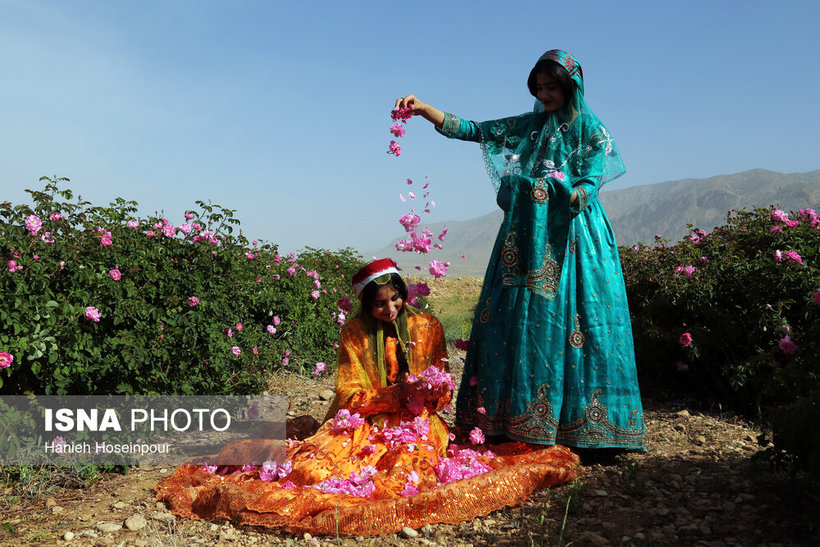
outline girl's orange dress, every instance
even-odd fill
[[[533,490],[572,481],[581,473],[578,456],[563,446],[544,447],[513,442],[491,446],[448,447],[451,436],[447,425],[429,405],[410,414],[400,395],[397,346],[409,345],[406,355],[410,374],[420,375],[431,366],[447,370],[446,344],[441,323],[431,315],[410,309],[406,319],[409,341],[398,341],[396,337],[368,336],[368,321],[353,317],[342,330],[338,360],[337,394],[329,415],[341,408],[364,419],[354,428],[342,428],[335,418],[328,419],[314,435],[302,441],[287,441],[287,474],[275,480],[261,480],[260,469],[217,475],[194,465],[181,465],[171,477],[157,485],[157,498],[166,501],[176,515],[201,519],[226,519],[243,524],[282,528],[295,533],[373,535],[395,532],[405,527],[417,528],[429,523],[455,523],[481,516],[499,508],[521,504]],[[334,490],[332,486],[346,480],[355,492]],[[393,435],[400,427],[417,433],[403,436]],[[449,401],[449,395],[437,405],[438,409]]]

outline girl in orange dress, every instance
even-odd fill
[[[172,476],[157,486],[157,499],[165,500],[177,515],[198,518],[226,518],[243,524],[280,527],[296,533],[373,535],[399,531],[404,527],[417,528],[429,523],[458,523],[509,505],[521,504],[534,489],[568,482],[581,474],[577,456],[561,445],[547,448],[512,442],[487,448],[479,429],[471,435],[472,445],[460,446],[449,443],[454,437],[437,412],[449,404],[453,382],[450,378],[444,333],[441,323],[434,316],[406,305],[407,287],[391,259],[372,261],[353,277],[353,286],[360,301],[360,310],[342,329],[339,346],[336,396],[325,422],[314,435],[301,441],[288,441],[285,462],[215,470],[206,466],[180,466]]]

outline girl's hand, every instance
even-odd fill
[[[396,101],[395,108],[403,108],[410,109],[413,115],[419,115],[432,123],[437,127],[441,127],[445,117],[442,111],[422,101],[412,94],[403,97],[399,97]]]
[[[399,97],[396,101],[395,108],[402,109],[410,109],[414,115],[422,115],[428,105],[416,97],[412,93],[404,97]]]
[[[429,388],[423,383],[408,383],[406,373],[401,382],[400,395],[404,400],[418,398],[422,399],[427,407],[434,411],[438,411],[450,401],[450,390],[448,386],[444,385],[440,385]]]

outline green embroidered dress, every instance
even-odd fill
[[[447,114],[439,132],[451,138],[480,142],[491,178],[497,190],[497,202],[505,214],[493,250],[478,303],[457,404],[456,425],[468,429],[478,426],[488,435],[501,434],[525,442],[591,448],[612,447],[645,450],[645,428],[635,365],[633,341],[625,287],[614,234],[597,194],[601,185],[625,172],[612,137],[584,102],[581,69],[574,57],[555,49],[541,57],[561,63],[577,84],[575,93],[563,110],[547,113],[537,103],[535,112],[479,124]],[[577,192],[577,202],[571,203],[571,193]]]

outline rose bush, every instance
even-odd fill
[[[335,320],[338,299],[351,295],[349,279],[364,261],[350,248],[334,252],[308,248],[298,256],[279,256],[276,245],[247,240],[241,232],[234,234],[240,223],[232,210],[197,200],[195,209],[178,213],[179,218],[137,218],[137,203],[119,198],[105,208],[72,198],[72,191],[58,187],[68,179],[43,178],[45,189],[31,192],[33,206],[0,203],[0,257],[6,266],[0,274],[0,290],[5,304],[0,308],[0,349],[8,366],[0,370],[0,393],[91,394],[222,394],[262,391],[267,374],[284,365],[303,371],[312,371],[317,361],[334,362],[340,322]],[[235,328],[229,338],[225,329]],[[278,326],[270,332],[275,317]]]
[[[730,213],[725,224],[709,233],[695,228],[681,243],[671,246],[659,236],[653,246],[640,245],[620,249],[630,306],[639,374],[644,392],[674,389],[683,395],[764,418],[772,422],[777,445],[797,452],[804,462],[820,462],[820,437],[813,425],[820,417],[820,307],[814,297],[820,285],[820,217],[811,209],[791,213],[761,208]]]

